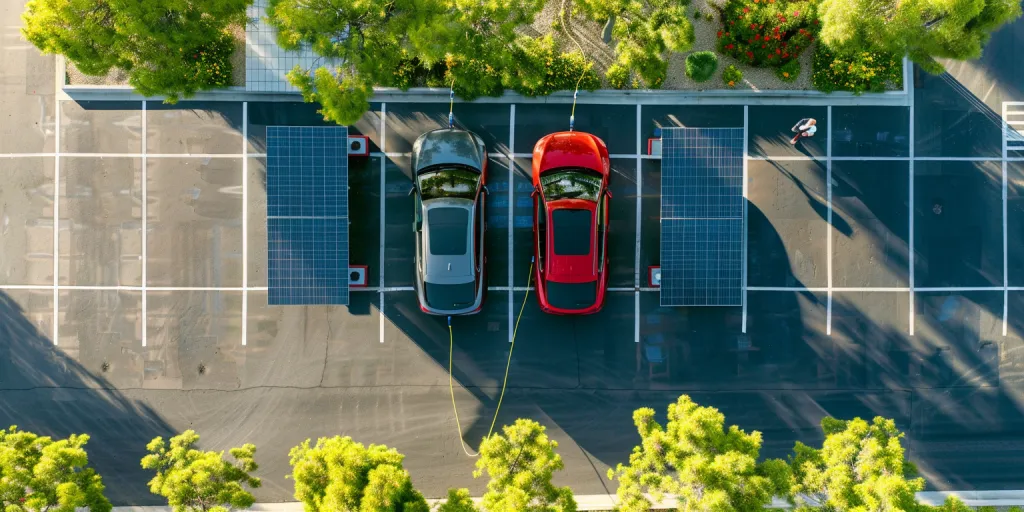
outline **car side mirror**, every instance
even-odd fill
[[[489,189],[486,185],[482,187],[483,193],[489,195],[490,193]]]
[[[612,193],[608,190],[606,189],[605,193],[608,198],[612,198]]]
[[[531,194],[531,198],[535,197],[540,194],[540,189],[536,187],[532,190]]]
[[[411,196],[415,194],[416,192],[416,188],[415,184],[414,184],[410,186],[410,189],[407,195]]]

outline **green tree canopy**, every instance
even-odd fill
[[[798,508],[843,511],[913,511],[919,507],[914,494],[924,489],[924,479],[912,477],[917,469],[906,460],[901,441],[904,436],[896,427],[893,420],[877,417],[870,423],[859,418],[848,421],[826,418],[821,421],[825,437],[822,448],[817,450],[797,441],[790,463],[794,474]]]
[[[170,439],[169,445],[162,437],[157,437],[146,446],[150,453],[142,459],[141,464],[144,469],[155,470],[156,474],[149,484],[151,493],[165,497],[174,512],[227,512],[230,508],[241,509],[247,508],[254,503],[254,498],[243,486],[258,488],[262,481],[251,475],[258,467],[254,460],[255,446],[249,443],[229,451],[239,464],[233,464],[225,460],[223,452],[197,450],[193,447],[199,440],[199,435],[190,429]]]
[[[423,496],[413,488],[408,472],[402,468],[403,455],[385,446],[371,444],[368,448],[348,437],[335,436],[330,438],[319,438],[314,446],[309,439],[290,450],[292,477],[295,481],[295,498],[302,502],[306,512],[386,512],[427,512],[429,508]],[[460,512],[464,509],[452,508],[450,512]]]
[[[29,0],[23,17],[25,22],[22,32],[26,39],[45,53],[62,54],[84,73],[92,75],[104,75],[115,67],[125,71],[130,84],[142,95],[167,95],[169,101],[176,101],[179,96],[191,96],[197,91],[231,84],[230,56],[234,48],[234,38],[226,30],[231,24],[245,24],[247,8],[251,0],[48,0]]]
[[[651,505],[645,492],[660,500],[666,494],[674,494],[679,499],[679,511],[760,511],[776,496],[787,496],[792,485],[792,477],[786,463],[780,460],[757,462],[762,441],[760,432],[747,433],[735,426],[724,429],[724,416],[715,408],[698,406],[687,395],[681,395],[677,402],[668,406],[668,423],[664,428],[654,419],[654,409],[642,408],[634,412],[633,418],[641,438],[641,444],[634,448],[628,464],[620,464],[613,470],[609,470],[609,477],[619,480],[618,497],[621,511],[636,512],[649,510]]]
[[[908,56],[929,72],[941,72],[944,68],[934,59],[947,58],[967,60],[979,57],[992,32],[1000,26],[1022,15],[1020,0],[822,0],[819,9],[822,24],[821,39],[832,48],[840,52],[867,51],[882,51]]]
[[[78,508],[85,508],[92,512],[109,512],[112,506],[103,494],[104,488],[101,477],[93,469],[88,467],[88,458],[84,447],[89,439],[89,435],[72,435],[68,438],[56,440],[19,430],[14,425],[6,430],[0,430],[0,504],[5,512],[73,512]]]
[[[368,108],[374,86],[406,89],[412,86],[453,87],[460,97],[469,100],[485,95],[498,96],[507,88],[529,95],[547,94],[555,90],[572,88],[579,81],[584,89],[594,89],[600,84],[587,59],[580,54],[558,52],[551,38],[534,38],[518,33],[516,28],[531,23],[544,4],[544,0],[389,0],[377,3],[360,0],[339,0],[332,2],[309,2],[305,0],[271,0],[267,11],[268,21],[277,31],[279,44],[286,49],[309,48],[324,59],[313,69],[294,68],[288,75],[289,81],[299,89],[306,101],[321,103],[324,117],[340,124],[354,124]]]
[[[648,88],[659,88],[665,79],[668,65],[666,52],[684,52],[690,49],[695,39],[693,27],[685,12],[690,0],[573,0],[573,7],[589,18],[602,23],[613,23],[611,34],[616,41],[615,52],[616,60],[607,71],[607,77],[613,86],[621,88],[639,84],[634,82],[639,81]]]
[[[556,452],[557,442],[548,438],[545,427],[534,421],[526,419],[519,419],[512,425],[503,427],[503,433],[487,437],[480,446],[480,456],[474,476],[479,477],[486,473],[490,480],[483,498],[483,508],[488,512],[574,512],[577,506],[570,488],[554,486],[551,481],[555,472],[565,468],[561,458]]]

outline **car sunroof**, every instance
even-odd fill
[[[552,212],[552,220],[554,228],[554,254],[565,256],[582,256],[590,254],[591,246],[592,214],[589,210],[575,209],[557,209]]]

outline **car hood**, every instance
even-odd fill
[[[417,173],[421,170],[434,165],[445,164],[467,165],[477,169],[482,169],[484,164],[485,152],[482,140],[471,132],[463,130],[445,128],[424,133],[415,142],[413,148],[413,168]]]
[[[564,283],[579,283],[593,281],[598,278],[597,263],[595,257],[596,244],[595,219],[591,222],[591,236],[589,253],[585,255],[557,255],[554,250],[555,243],[547,243],[547,279],[553,281]],[[571,199],[554,201],[547,203],[548,213],[548,225],[553,226],[552,216],[555,211],[562,209],[580,209],[589,211],[593,217],[597,204],[589,201]],[[560,236],[552,230],[552,236]]]
[[[595,137],[588,134],[577,132],[561,132],[547,136],[542,144],[535,148],[535,153],[542,152],[540,167],[542,172],[551,169],[565,167],[582,167],[595,170],[603,173],[605,168],[601,149]]]

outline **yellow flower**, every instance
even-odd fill
[[[783,72],[783,76],[787,78],[790,76],[788,72]]]

